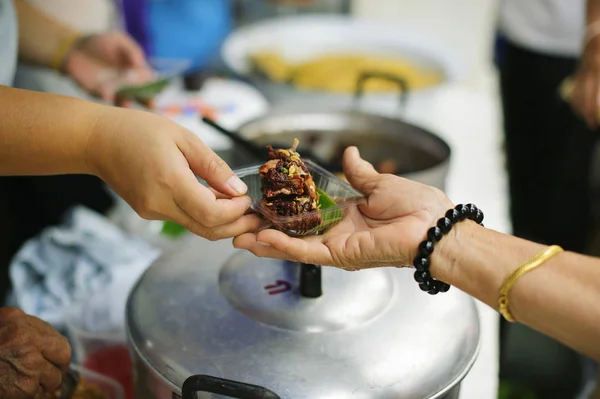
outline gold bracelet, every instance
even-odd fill
[[[77,34],[73,34],[63,40],[54,55],[50,66],[55,70],[59,72],[63,72],[63,67],[67,56],[70,51],[84,36],[78,33]]]
[[[516,321],[509,310],[509,294],[516,281],[525,274],[541,265],[557,254],[564,250],[559,246],[554,245],[549,247],[542,252],[533,257],[532,259],[519,267],[508,276],[502,285],[500,291],[500,295],[498,300],[499,306],[499,311],[506,320],[513,323]]]

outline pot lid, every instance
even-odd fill
[[[478,314],[472,299],[455,288],[441,296],[429,296],[420,291],[409,269],[382,268],[351,272],[328,267],[318,267],[256,257],[249,252],[234,250],[230,240],[211,242],[194,236],[184,238],[177,248],[164,255],[149,268],[131,292],[127,306],[128,333],[134,351],[178,394],[190,375],[204,375],[265,387],[282,398],[343,398],[438,397],[460,382],[475,361],[479,342]]]

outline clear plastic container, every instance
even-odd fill
[[[297,216],[281,216],[263,204],[262,199],[262,184],[259,172],[260,164],[240,169],[234,172],[248,185],[248,195],[253,199],[251,209],[260,214],[271,223],[274,227],[291,236],[305,236],[321,234],[327,229],[339,223],[350,210],[366,200],[362,194],[353,188],[349,184],[310,160],[303,160],[321,194],[320,210],[305,213]],[[316,220],[320,218],[320,222],[315,226]]]
[[[124,391],[121,385],[114,380],[85,368],[80,365],[72,364],[70,368],[79,375],[80,381],[82,381],[89,386],[95,387],[102,391],[106,395],[106,399],[125,399]],[[75,395],[73,399],[78,399]]]
[[[72,346],[75,357],[75,361],[86,369],[117,381],[124,390],[124,398],[133,399],[133,368],[126,337],[125,327],[121,325],[120,320],[113,320],[115,317],[114,310],[101,304],[109,302],[108,296],[115,296],[115,292],[105,292],[96,294],[76,305],[69,310],[66,318],[67,334]]]

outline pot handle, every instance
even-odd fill
[[[182,399],[197,399],[196,395],[201,392],[212,393],[238,399],[281,399],[278,395],[266,388],[260,386],[204,375],[194,375],[187,378],[182,387]]]
[[[363,97],[364,93],[364,88],[366,81],[373,78],[387,80],[396,83],[398,86],[400,94],[400,102],[401,106],[405,107],[408,100],[408,95],[409,89],[406,80],[401,77],[396,75],[383,72],[371,71],[367,71],[361,73],[358,78],[355,90],[355,99],[359,100]]]

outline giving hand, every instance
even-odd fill
[[[243,234],[235,238],[234,245],[238,248],[246,249],[258,256],[285,259],[314,264],[335,266],[348,270],[355,270],[383,266],[409,266],[417,252],[417,248],[428,230],[453,205],[440,190],[392,175],[378,173],[371,164],[361,158],[358,151],[354,146],[346,150],[343,160],[345,173],[349,183],[367,197],[367,202],[351,210],[341,222],[322,235],[302,238],[292,238],[279,231],[268,229],[255,234],[251,233]]]

